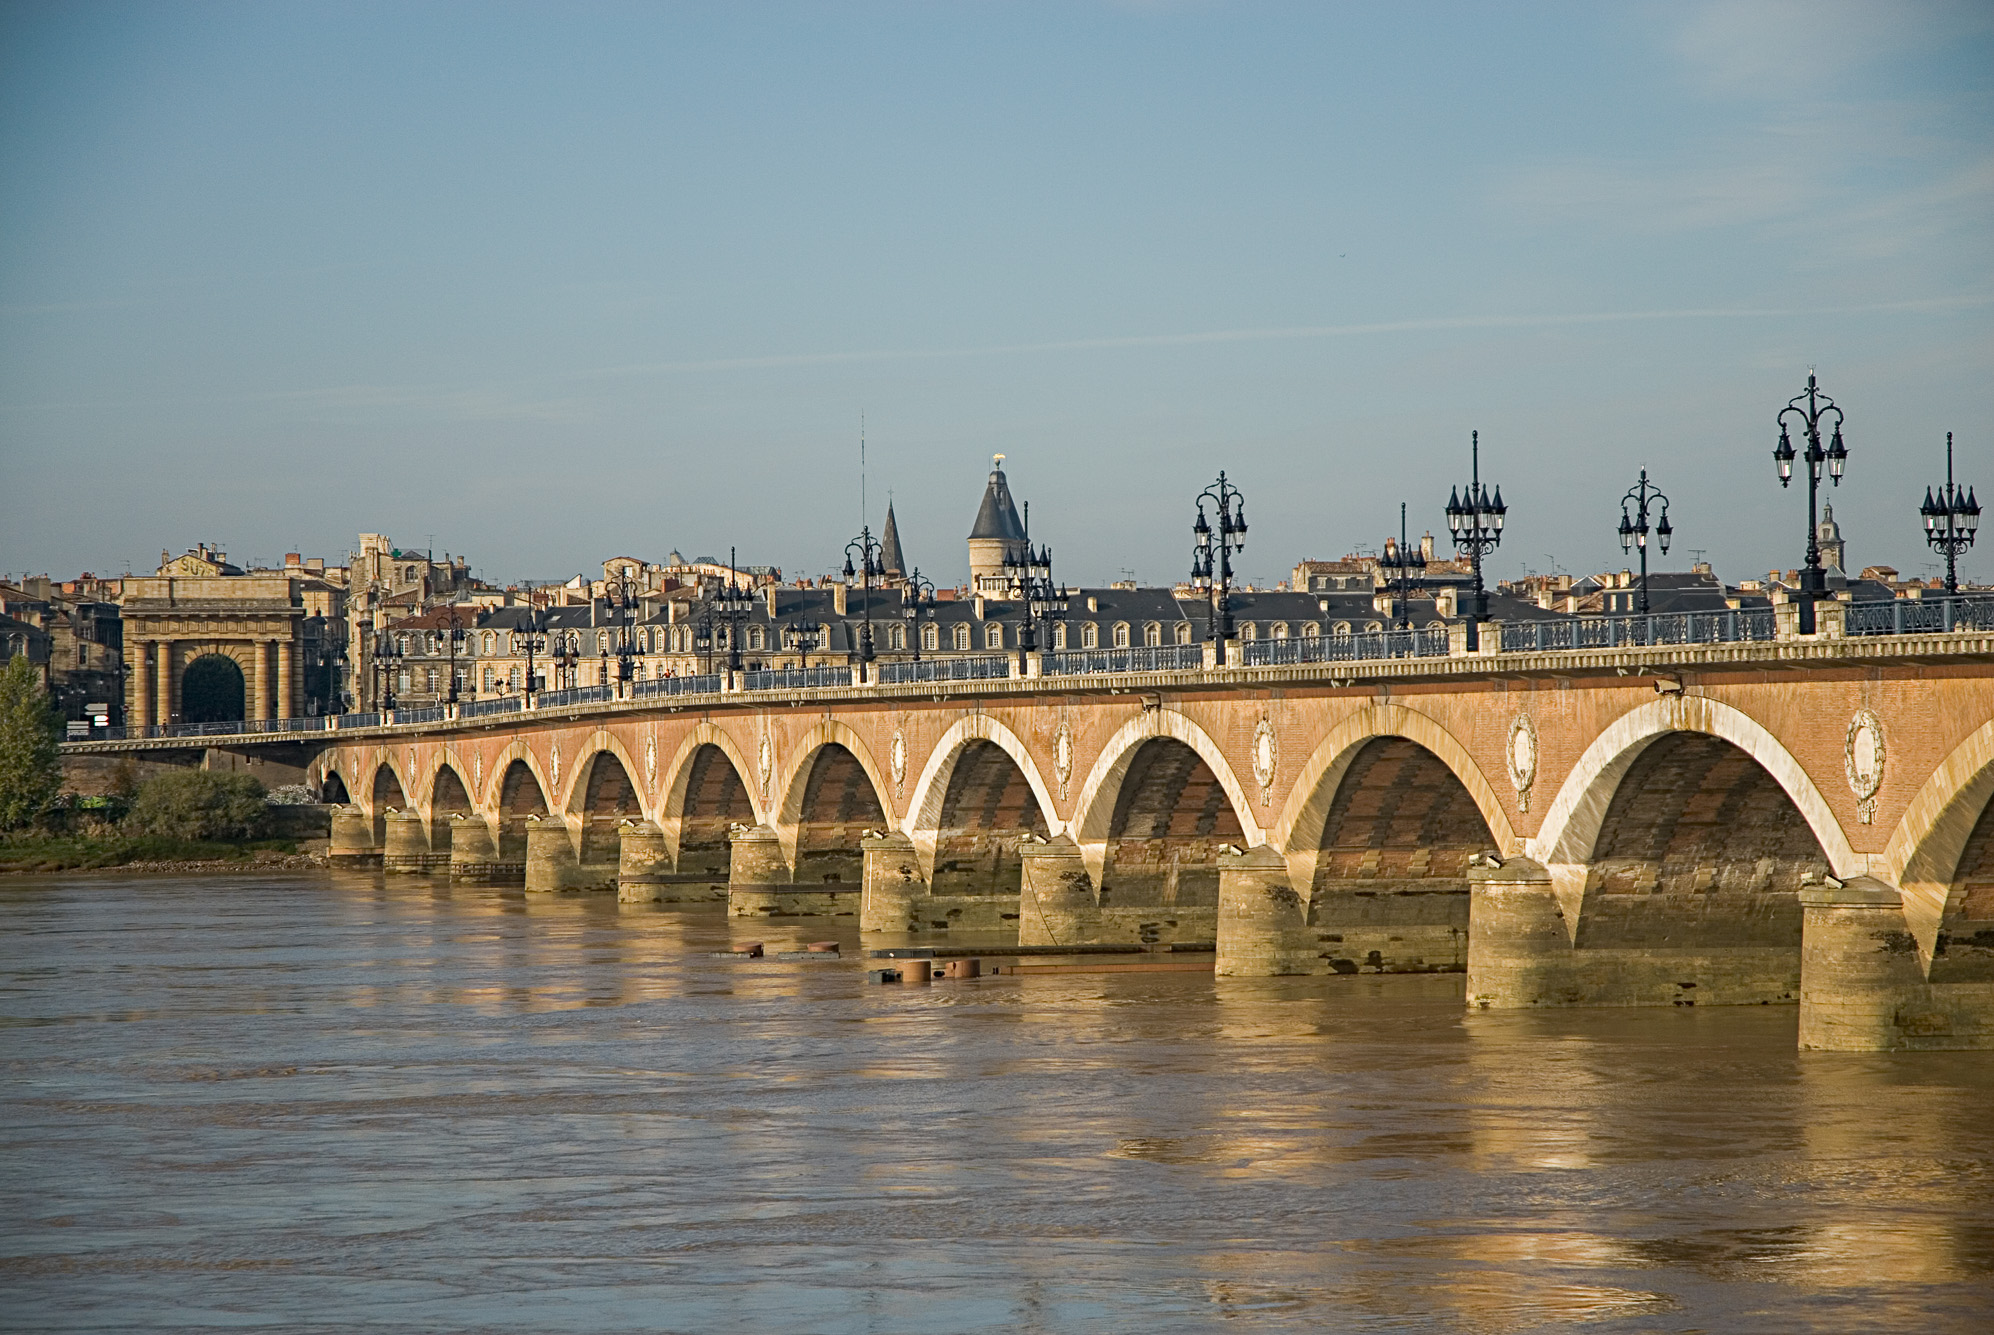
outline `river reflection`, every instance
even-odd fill
[[[1994,1324],[1994,1064],[1983,1054],[1797,1054],[1791,1009],[1463,1014],[1459,977],[1226,981],[1185,974],[1043,976],[867,988],[852,920],[750,924],[719,912],[360,876],[262,879],[73,878],[0,883],[4,1136],[0,1324],[10,1329],[717,1330],[859,1332],[1270,1329],[1520,1331],[1985,1330]],[[734,961],[711,953],[761,939],[773,950],[837,937],[843,962]]]

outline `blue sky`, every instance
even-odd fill
[[[1224,467],[1249,496],[1251,577],[1380,543],[1407,500],[1415,529],[1435,529],[1475,427],[1512,516],[1495,572],[1618,567],[1617,502],[1644,462],[1673,500],[1679,554],[1700,547],[1734,580],[1800,561],[1805,500],[1773,480],[1774,415],[1813,365],[1849,414],[1850,467],[1836,500],[1854,564],[1926,565],[1915,509],[1954,429],[1962,473],[1994,493],[1994,9],[1985,5],[671,4],[145,4],[0,7],[0,569],[68,574],[150,568],[160,549],[219,539],[239,558],[344,553],[362,530],[468,555],[492,579],[564,577],[614,554],[725,553],[807,574],[832,569],[860,521],[859,418],[865,419],[872,523],[892,491],[910,557],[944,584],[966,575],[965,536],[994,450],[1069,581],[1182,575],[1195,493]],[[1975,552],[1966,569],[1994,579],[1994,552]]]

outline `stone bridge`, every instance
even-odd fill
[[[726,899],[741,914],[858,914],[864,929],[929,936],[1015,931],[1019,945],[1215,943],[1219,976],[1465,970],[1469,1006],[1799,1004],[1802,1046],[1845,1049],[1994,1046],[1994,632],[1971,632],[1606,649],[820,689],[625,701],[297,737],[310,781],[345,807],[335,819],[335,858],[474,879],[523,880],[529,893],[617,889],[630,900]]]

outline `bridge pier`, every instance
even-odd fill
[[[528,818],[526,825],[525,889],[529,893],[569,893],[613,889],[615,885],[614,865],[607,869],[582,863],[572,834],[563,821],[551,818]]]
[[[340,806],[331,813],[328,858],[329,865],[336,868],[357,868],[378,865],[382,858],[382,851],[374,842],[372,821],[358,806]]]
[[[1797,901],[1792,891],[1606,894],[1585,888],[1586,867],[1549,867],[1516,857],[1501,865],[1470,867],[1469,1004],[1483,1007],[1792,1004],[1800,993],[1800,927]]]
[[[863,864],[860,924],[861,931],[918,932],[922,919],[920,905],[930,887],[921,879],[912,841],[904,835],[869,833],[862,841]]]
[[[1240,853],[1221,856],[1220,864],[1215,973],[1220,976],[1259,977],[1320,973],[1316,935],[1307,927],[1307,907],[1291,885],[1286,860],[1267,844]]]
[[[1931,982],[1905,915],[1900,890],[1867,876],[1841,886],[1809,885],[1799,893],[1804,916],[1800,995],[1799,1046],[1804,1049],[1867,1051],[1994,1048],[1994,981]]]
[[[524,878],[523,849],[521,856],[510,861],[503,859],[491,825],[484,817],[459,813],[451,817],[452,825],[449,853],[449,869],[452,880],[485,883],[521,882]]]
[[[652,902],[664,898],[665,879],[671,871],[670,859],[663,832],[656,824],[647,820],[624,823],[620,828],[619,857],[617,876],[618,900],[625,902]]]
[[[846,916],[857,913],[862,895],[862,872],[851,881],[834,878],[799,885],[782,851],[779,835],[766,825],[738,828],[732,835],[727,895],[730,913],[736,916]],[[827,850],[816,860],[818,865],[831,858],[862,862],[862,853],[843,854],[838,850]]]
[[[1147,895],[1133,903],[1114,903],[1087,872],[1083,852],[1069,837],[1061,836],[1048,842],[1025,844],[1020,848],[1021,888],[1018,925],[1020,945],[1158,944],[1172,942],[1211,942],[1216,934],[1218,907],[1215,895],[1210,905],[1168,903]],[[1149,885],[1166,887],[1174,882],[1158,878]],[[1199,879],[1206,868],[1193,868],[1191,879]],[[1210,874],[1215,882],[1219,872],[1213,867]]]
[[[440,865],[447,868],[449,856],[447,850],[439,856],[432,853],[427,822],[416,811],[398,810],[386,813],[382,863],[384,870],[389,873],[425,874]]]

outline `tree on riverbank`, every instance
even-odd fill
[[[266,833],[269,823],[265,787],[259,780],[247,775],[188,769],[159,774],[143,783],[123,825],[128,833],[186,840],[254,840]]]
[[[59,744],[63,727],[47,691],[25,653],[12,658],[0,675],[0,829],[15,829],[30,824],[52,806],[61,786]]]

